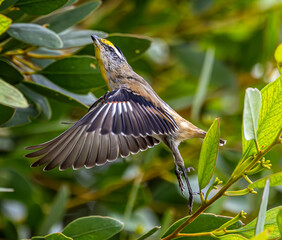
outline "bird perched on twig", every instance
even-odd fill
[[[189,193],[189,211],[191,214],[193,201],[193,193],[187,175],[188,169],[185,168],[184,162],[178,149],[179,142],[193,138],[205,138],[206,132],[183,118],[159,97],[152,88],[142,77],[135,73],[120,50],[116,46],[106,39],[101,39],[94,35],[91,35],[95,48],[95,53],[101,73],[110,91],[96,101],[90,108],[88,113],[67,130],[57,137],[47,142],[35,146],[27,147],[28,150],[41,149],[34,152],[27,154],[26,157],[30,158],[42,156],[41,158],[32,164],[32,167],[40,166],[47,163],[44,170],[50,170],[58,166],[62,170],[72,167],[78,169],[84,166],[88,168],[104,164],[108,161],[113,161],[118,158],[119,152],[122,157],[127,157],[130,153],[134,154],[141,150],[145,150],[161,142],[168,146],[174,156],[175,170],[181,192],[184,196],[184,186],[181,175],[183,174]],[[225,141],[221,139],[220,143],[224,145]]]

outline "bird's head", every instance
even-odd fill
[[[126,59],[121,51],[121,50],[108,40],[100,38],[94,35],[90,35],[94,43],[95,49],[95,54],[100,70],[102,73],[102,75],[109,73],[107,72],[116,71],[120,68],[125,64],[127,65],[127,63]]]

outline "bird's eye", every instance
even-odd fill
[[[109,50],[112,52],[114,52],[114,49],[111,47],[109,47]]]

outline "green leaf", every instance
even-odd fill
[[[264,231],[252,238],[250,239],[253,240],[268,240],[269,238],[268,237],[268,233],[266,230]]]
[[[27,87],[22,84],[19,84],[18,87],[21,91],[23,93],[30,99],[32,100],[35,105],[36,105],[38,110],[43,114],[46,119],[50,120],[52,114],[50,106],[47,99],[41,95],[31,90]]]
[[[70,91],[78,93],[88,93],[92,89],[101,87],[105,85],[105,83],[100,73],[98,68],[96,59],[92,57],[88,56],[74,56],[59,60],[53,63],[52,63],[38,73],[43,75],[50,80],[56,84]]]
[[[139,237],[138,236],[137,240],[144,240],[151,236],[161,228],[160,226],[157,226],[153,228],[147,232],[143,234]]]
[[[18,0],[5,0],[1,2],[0,7],[0,11],[2,11],[6,9],[15,4]]]
[[[94,240],[98,240],[102,239],[104,240],[108,239],[118,233],[123,229],[123,223],[113,218],[108,217],[94,216],[90,216],[88,217],[83,217],[75,220],[66,226],[62,232],[66,235],[73,238],[75,240],[90,240],[88,239]]]
[[[260,92],[258,89],[248,88],[246,91],[244,103],[243,120],[243,122],[244,136],[247,141],[253,139],[257,139],[257,127],[259,118],[261,102],[261,97]]]
[[[50,88],[43,85],[31,82],[23,82],[24,85],[36,92],[46,97],[62,102],[66,103],[75,107],[78,107],[87,109],[89,107],[87,106],[73,98],[60,92]]]
[[[0,118],[0,126],[4,124],[10,120],[13,116],[15,112],[15,109],[13,108],[11,108],[7,106],[0,104],[0,113],[1,111]]]
[[[43,15],[48,14],[65,5],[68,1],[69,0],[54,0],[50,1],[46,0],[21,0],[15,5],[18,7],[24,12],[31,15]]]
[[[262,232],[263,232],[264,228],[265,218],[266,214],[267,206],[269,195],[269,178],[267,178],[264,189],[262,197],[262,202],[261,200],[260,208],[257,220],[255,234],[257,235]]]
[[[100,1],[90,1],[86,3],[78,6],[73,9],[69,10],[56,14],[49,19],[44,23],[49,24],[49,28],[58,33],[59,33],[68,28],[74,25],[82,20],[86,17],[100,5]]]
[[[0,78],[4,79],[7,82],[13,85],[18,83],[22,81],[23,79],[23,75],[10,63],[6,59],[0,58],[0,69],[5,69],[5,71],[0,71]]]
[[[122,52],[126,58],[128,62],[131,62],[135,60],[149,48],[151,44],[151,39],[140,36],[127,34],[111,34],[107,39],[109,40],[119,48]],[[94,48],[92,42],[91,44],[84,47],[78,50],[75,54],[78,55],[94,55]]]
[[[17,108],[13,116],[8,122],[3,125],[3,127],[10,127],[24,125],[31,122],[31,118],[34,118],[39,115],[39,111],[38,113],[37,109],[30,105],[28,108]]]
[[[117,34],[110,34],[108,38],[107,39],[113,43],[119,48],[120,48],[122,52],[126,58],[128,62],[134,61],[135,60],[140,56],[150,47],[151,43],[151,39],[146,37],[136,35],[128,34],[119,34],[115,33]]]
[[[0,194],[0,198],[3,199],[11,199],[16,200],[22,202],[26,204],[29,204],[31,200],[34,193],[31,185],[27,178],[27,177],[13,169],[12,169],[1,167],[0,173],[0,177],[1,187],[10,188],[15,190],[12,192],[1,192]]]
[[[32,240],[72,240],[72,238],[68,237],[61,233],[53,233],[48,235],[47,235],[43,237],[38,236],[34,237],[32,237]]]
[[[200,111],[206,97],[207,90],[210,80],[213,68],[215,51],[213,48],[209,48],[206,53],[206,54],[200,76],[199,82],[192,106],[191,118],[196,121],[199,121]]]
[[[216,162],[218,152],[219,142],[219,119],[215,119],[213,123],[207,133],[204,139],[202,146],[199,160],[198,171],[198,178],[199,186],[200,190],[207,186],[213,174]]]
[[[54,224],[58,222],[63,218],[67,201],[68,200],[69,192],[68,188],[65,186],[64,186],[60,188],[58,194],[57,194],[49,212],[49,213],[45,219],[44,220],[41,226],[38,231],[38,234],[41,235],[47,234],[50,229]]]
[[[246,240],[248,239],[240,235],[236,234],[228,234],[226,235],[225,235],[218,237],[219,239],[224,240]]]
[[[269,177],[270,185],[271,186],[281,186],[282,184],[282,172],[277,172],[279,173],[272,174],[263,178],[260,179],[252,183],[247,187],[250,188],[264,188],[267,180]]]
[[[280,74],[282,74],[282,43],[280,43],[276,49],[275,52],[274,56],[277,63],[278,71],[279,69]]]
[[[278,212],[281,207],[277,207],[271,209],[266,212],[265,222],[264,225],[264,229],[268,229],[269,231],[269,239],[277,238],[281,236],[280,235],[276,220],[276,215],[277,217]],[[255,235],[255,230],[257,219],[254,219],[253,221],[241,228],[237,229],[236,228],[236,233],[240,234],[249,239]]]
[[[64,32],[60,34],[59,35],[63,42],[63,48],[79,47],[82,46],[93,43],[91,36],[93,34],[101,38],[104,38],[108,36],[109,35],[105,33],[100,31],[86,30],[78,30],[76,31]]]
[[[261,90],[261,104],[260,115],[258,123],[257,132],[257,140],[260,147],[263,145],[265,149],[273,142],[276,137],[282,126],[282,120],[281,122],[282,116],[282,77],[279,77],[273,82],[269,84]],[[247,157],[257,152],[256,147],[253,141],[243,141],[243,154],[247,152]]]
[[[277,215],[277,224],[281,235],[282,237],[282,208],[280,208]]]
[[[10,27],[8,31],[7,31],[9,35],[22,42],[30,44],[34,46],[38,46],[50,48],[60,48],[64,45],[63,44],[60,38],[56,33],[49,29],[41,26],[37,24],[29,23],[15,23],[10,25]]]
[[[28,107],[28,103],[21,92],[17,89],[11,85],[0,79],[0,104],[15,108],[26,108]]]
[[[184,228],[181,232],[182,233],[192,233],[205,232],[209,232],[215,230],[233,218],[229,217],[207,213],[203,213],[190,224]],[[167,236],[171,233],[184,222],[190,217],[187,216],[177,221],[166,231],[162,237],[163,238]],[[242,226],[242,223],[243,222],[239,221],[227,228],[230,229],[236,229]],[[208,236],[204,239],[208,240],[211,239],[215,239],[213,238]],[[184,237],[182,238],[176,238],[179,239],[185,239]]]
[[[205,57],[205,52],[204,52],[196,46],[192,44],[184,44],[180,45],[172,46],[172,53],[176,55],[179,59],[181,64],[188,70],[190,75],[198,79],[200,76],[201,71]],[[235,86],[236,78],[235,74],[225,65],[217,59],[214,59],[213,70],[211,74],[210,84],[217,86],[226,86],[233,87]],[[236,91],[234,87],[232,90]]]
[[[0,15],[0,35],[7,31],[12,22],[13,21],[9,18],[1,14]]]

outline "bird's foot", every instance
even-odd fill
[[[182,175],[182,171],[179,171],[177,166],[175,169],[175,174],[176,174],[179,185],[180,190],[182,195],[185,196],[185,189],[183,181],[181,175]]]
[[[182,180],[182,173],[185,180],[189,194],[189,200],[188,205],[189,213],[190,215],[192,211],[193,201],[193,195],[198,194],[200,193],[197,193],[193,192],[188,179],[187,173],[195,169],[192,167],[190,167],[186,169],[183,165],[183,167],[181,167],[181,171],[179,170],[177,164],[175,167],[175,173],[177,177],[179,185],[180,190],[183,196],[185,196],[185,189],[184,184]]]

